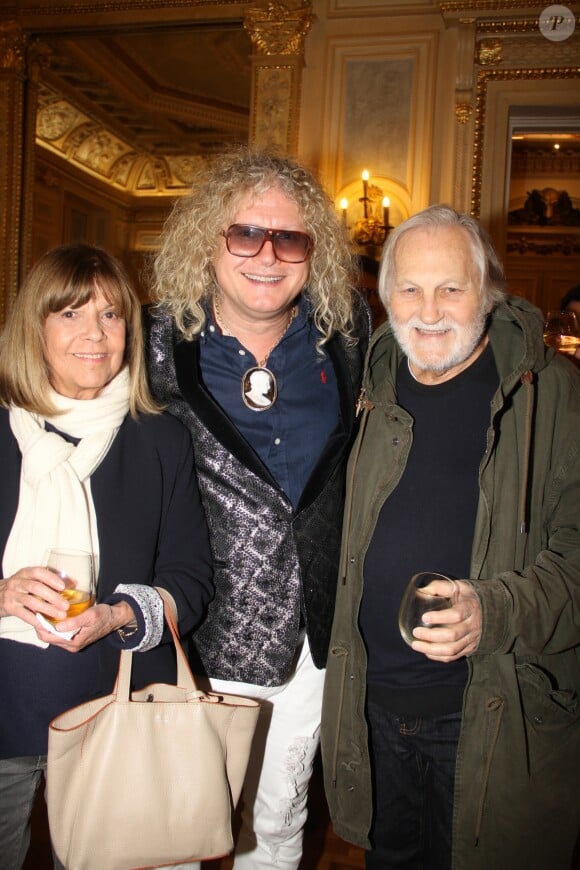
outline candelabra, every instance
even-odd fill
[[[369,185],[370,173],[365,169],[362,174],[363,196],[358,199],[363,208],[363,217],[356,221],[353,229],[352,238],[357,245],[366,248],[380,248],[385,242],[391,229],[389,221],[389,213],[390,201],[388,196],[382,197],[382,191],[377,186]],[[342,199],[340,203],[344,225],[348,228],[348,218],[347,214],[349,204],[347,199]],[[382,215],[380,210],[382,205]]]

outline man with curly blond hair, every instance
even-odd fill
[[[344,493],[345,462],[355,429],[355,403],[370,326],[368,310],[353,291],[352,261],[343,229],[328,198],[312,173],[290,159],[241,148],[220,156],[198,171],[189,195],[179,200],[167,223],[155,265],[154,294],[157,301],[150,322],[150,372],[154,394],[191,429],[201,492],[208,519],[214,559],[216,595],[205,621],[193,637],[194,652],[214,691],[247,695],[262,701],[262,711],[244,788],[241,832],[237,842],[235,868],[298,868],[301,856],[308,786],[318,742],[324,669],[333,612]]]

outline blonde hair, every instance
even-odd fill
[[[81,307],[100,290],[107,300],[126,321],[125,361],[129,368],[130,380],[130,413],[135,418],[139,412],[158,413],[160,408],[151,397],[146,378],[140,303],[123,269],[117,260],[99,248],[77,243],[59,246],[44,254],[30,270],[14,302],[0,341],[0,404],[7,407],[11,404],[45,416],[51,416],[58,413],[49,400],[50,378],[45,356],[44,324],[48,315],[69,307]]]
[[[177,201],[164,227],[161,249],[153,265],[152,297],[174,318],[178,331],[189,340],[201,330],[205,321],[202,301],[211,297],[216,288],[214,261],[219,249],[220,233],[232,223],[243,199],[250,193],[258,197],[274,187],[296,204],[307,232],[313,240],[313,249],[309,259],[309,279],[302,292],[311,302],[316,326],[323,336],[322,344],[335,332],[351,336],[354,274],[345,231],[328,196],[312,173],[289,158],[266,152],[253,151],[245,147],[237,147],[211,160],[198,170],[188,195]]]
[[[389,299],[389,288],[394,275],[397,244],[406,233],[412,230],[425,228],[458,227],[464,229],[469,237],[475,262],[479,271],[481,284],[480,288],[482,308],[485,313],[489,313],[504,299],[506,282],[503,267],[495,251],[490,238],[479,222],[470,215],[458,212],[446,205],[433,205],[417,213],[401,224],[391,233],[382,255],[379,278],[379,294],[384,306],[388,309]]]

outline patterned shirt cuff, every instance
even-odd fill
[[[164,627],[164,619],[163,602],[159,594],[153,587],[140,584],[119,584],[115,589],[115,593],[131,599],[142,614],[144,622],[144,635],[136,646],[131,647],[132,651],[144,652],[154,648],[160,643]]]

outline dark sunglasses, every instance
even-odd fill
[[[307,259],[313,247],[313,242],[309,235],[300,231],[286,230],[274,230],[251,225],[234,224],[220,234],[225,237],[227,249],[231,255],[245,257],[253,257],[258,255],[267,241],[271,241],[276,258],[282,262],[293,263],[301,263]]]

